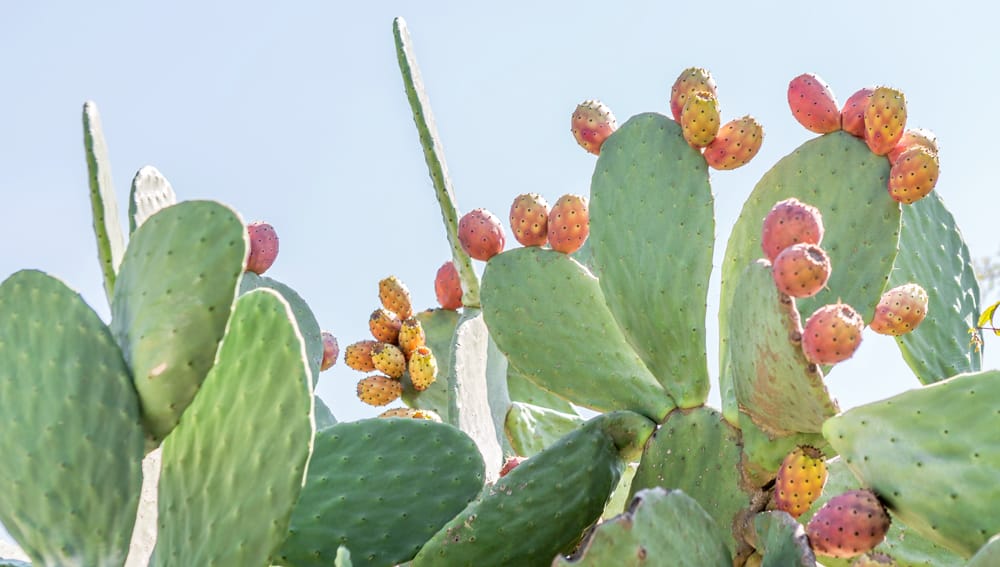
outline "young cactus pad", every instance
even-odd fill
[[[144,434],[139,416],[139,405],[124,360],[106,325],[81,297],[55,278],[31,269],[12,274],[0,287],[0,410],[3,419],[0,452],[4,457],[0,472],[0,520],[36,565],[77,565],[121,567],[126,557],[140,494]]]
[[[709,389],[705,329],[706,305],[715,234],[714,207],[705,159],[684,141],[679,124],[664,116],[648,112],[631,118],[604,145],[592,177],[590,214],[593,262],[606,303],[627,340],[678,406],[686,408],[704,404]]]
[[[129,235],[148,218],[160,210],[177,203],[176,195],[170,183],[154,166],[143,166],[133,178],[129,200]]]
[[[777,511],[770,511],[757,514],[752,521],[756,536],[759,551],[763,551],[764,559],[764,565],[776,567],[815,567],[816,560],[802,524],[798,523],[788,513]]]
[[[125,247],[125,241],[119,219],[117,203],[113,186],[107,147],[104,137],[98,110],[95,102],[89,101],[84,104],[83,112],[84,142],[88,174],[93,220],[105,290],[109,303],[112,301],[118,270],[123,258]]]
[[[285,539],[291,514],[303,484],[314,433],[313,396],[305,349],[288,303],[275,290],[259,289],[242,296],[236,303],[216,362],[183,419],[163,444],[158,507],[159,534],[151,565],[157,567],[188,565],[266,565]]]

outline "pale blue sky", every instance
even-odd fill
[[[951,2],[741,3],[737,5],[657,2],[611,4],[523,2],[483,5],[463,2],[279,3],[189,2],[7,3],[0,13],[0,107],[5,111],[0,146],[0,190],[5,197],[4,238],[0,239],[0,279],[26,266],[50,271],[78,290],[105,317],[107,313],[90,225],[80,117],[82,102],[93,98],[101,109],[123,220],[129,181],[147,163],[161,169],[182,199],[213,198],[233,206],[248,220],[267,219],[281,236],[281,254],[269,274],[293,286],[310,302],[322,326],[336,334],[342,346],[367,337],[367,317],[378,305],[377,280],[394,273],[409,285],[418,308],[434,306],[432,278],[449,251],[401,83],[392,43],[391,18],[404,15],[410,26],[462,211],[484,206],[504,218],[515,195],[532,190],[553,201],[564,193],[587,193],[594,158],[577,147],[568,130],[571,110],[584,98],[601,98],[623,120],[644,110],[668,113],[669,86],[682,68],[695,65],[709,68],[717,81],[724,120],[750,113],[762,121],[767,135],[758,158],[739,171],[712,173],[718,220],[717,266],[731,225],[757,179],[782,156],[812,136],[793,120],[784,97],[789,79],[803,72],[816,72],[828,81],[842,102],[859,87],[885,83],[906,92],[912,126],[933,129],[940,139],[942,170],[939,191],[956,216],[975,257],[998,251],[996,165],[1000,149],[991,102],[998,89],[1000,45],[993,27],[1000,13],[996,5],[982,2],[974,13]],[[829,387],[845,408],[917,385],[891,340],[868,333],[857,356],[831,373]],[[342,421],[378,414],[354,398],[358,374],[340,363],[321,377],[319,392]],[[716,372],[716,272],[709,307],[710,369]]]

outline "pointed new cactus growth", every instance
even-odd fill
[[[274,290],[262,289],[245,294],[237,301],[214,366],[182,421],[164,443],[159,487],[158,538],[151,565],[157,567],[180,565],[266,565],[286,537],[289,521],[304,480],[314,432],[313,395],[305,349],[289,305]]]
[[[728,547],[717,535],[720,526],[700,507],[698,502],[680,490],[666,490],[660,486],[638,492],[624,514],[601,523],[581,546],[578,552],[569,558],[559,557],[552,563],[553,567],[600,567],[612,565],[628,566],[653,565],[671,565],[679,567],[729,566],[732,562]]]
[[[177,203],[177,198],[171,184],[154,166],[144,166],[135,174],[132,183],[129,201],[129,235],[153,214],[162,209]]]
[[[879,494],[896,517],[928,539],[968,557],[981,547],[992,534],[1000,532],[1000,512],[994,504],[1000,500],[1000,486],[995,482],[997,465],[1000,461],[1000,446],[995,441],[995,433],[1000,427],[1000,412],[996,411],[995,401],[1000,395],[1000,370],[959,375],[927,387],[911,390],[885,400],[853,408],[827,421],[823,433],[861,482]]]
[[[140,494],[144,434],[140,419],[139,404],[126,365],[109,329],[79,295],[61,282],[41,272],[26,269],[9,276],[0,287],[0,409],[3,418],[0,453],[6,456],[0,470],[0,520],[36,565],[84,565],[102,567],[120,567],[126,559]]]
[[[291,517],[287,537],[274,561],[292,567],[331,565],[340,545],[352,549],[354,565],[375,566],[395,565],[410,560],[428,539],[469,503],[482,488],[484,464],[481,456],[470,438],[454,427],[424,419],[395,418],[371,419],[339,424],[317,433],[305,485]]]
[[[93,222],[106,295],[110,304],[112,302],[117,275],[125,250],[125,241],[119,219],[117,203],[113,187],[108,152],[97,107],[94,102],[89,101],[84,104],[83,111],[84,143],[87,164]]]

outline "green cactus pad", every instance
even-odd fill
[[[1000,445],[996,441],[996,432],[1000,430],[1000,414],[995,405],[1000,397],[1000,370],[960,375],[919,389],[908,391],[883,401],[854,408],[828,421],[822,431],[830,443],[844,459],[847,466],[865,485],[875,491],[898,518],[928,539],[969,558],[994,534],[1000,532],[1000,485],[997,481],[997,471],[1000,464]]]
[[[966,567],[994,567],[1000,564],[1000,534],[992,537],[970,560]]]
[[[695,407],[704,404],[709,390],[705,332],[706,304],[715,237],[714,207],[706,162],[700,153],[685,142],[679,124],[661,114],[647,113],[632,117],[602,146],[592,179],[590,211],[593,260],[607,304],[627,339],[650,370],[680,407]]]
[[[740,459],[739,432],[727,423],[717,410],[705,406],[691,410],[674,410],[657,430],[647,444],[631,487],[632,496],[641,490],[658,486],[669,490],[680,489],[697,501],[714,520],[719,530],[718,536],[731,549],[736,549],[731,527],[738,512],[749,505],[749,495],[741,490],[739,469]]]
[[[811,139],[782,159],[762,177],[747,200],[729,238],[722,266],[719,316],[721,345],[720,384],[725,415],[731,423],[735,423],[737,409],[728,359],[730,352],[726,344],[731,333],[730,317],[736,287],[746,266],[764,254],[761,245],[762,221],[778,201],[793,197],[818,208],[823,216],[825,234],[821,245],[831,259],[832,273],[826,288],[814,297],[797,301],[803,321],[817,308],[841,299],[863,314],[871,314],[885,285],[896,254],[900,224],[900,207],[887,193],[889,165],[885,158],[872,154],[865,143],[842,130]]]
[[[762,259],[749,264],[736,286],[729,318],[729,334],[730,362],[734,381],[736,398],[740,407],[758,426],[772,434],[786,434],[794,432],[819,433],[824,421],[839,412],[837,404],[831,399],[823,381],[822,371],[806,359],[801,346],[801,323],[794,299],[779,293],[774,284],[769,263]]]
[[[305,344],[309,364],[312,383],[314,389],[318,381],[323,354],[322,332],[315,316],[305,300],[294,290],[285,284],[268,277],[261,276],[249,271],[244,273],[241,279],[239,293],[244,294],[259,288],[267,288],[278,292],[290,306]]]
[[[679,490],[668,491],[658,487],[637,492],[625,514],[600,524],[574,557],[569,558],[559,557],[551,564],[555,567],[583,566],[602,567],[613,565],[617,567],[639,567],[651,565],[668,565],[676,567],[730,567],[732,563],[729,549],[717,535],[719,529],[712,517],[699,506],[698,502]]]
[[[580,416],[520,402],[513,402],[506,418],[505,430],[513,450],[519,455],[530,457],[539,452],[581,425],[584,421]]]
[[[483,487],[484,462],[473,440],[451,425],[404,418],[383,418],[338,424],[317,433],[307,481],[292,516],[288,537],[277,556],[280,563],[292,567],[325,566],[333,562],[340,546],[349,547],[354,565],[377,566],[394,565],[412,558],[424,543],[473,499]]]
[[[897,518],[893,518],[885,538],[873,551],[890,555],[896,562],[896,567],[961,567],[965,565],[965,560],[953,552],[935,544],[907,526]],[[845,464],[843,459],[838,457],[827,461],[827,480],[820,497],[799,519],[802,525],[806,525],[813,515],[831,498],[847,491],[863,488],[862,484],[851,472]],[[823,557],[822,562],[826,567],[849,567],[852,560]]]
[[[486,321],[493,338],[512,364],[533,382],[575,404],[601,411],[624,409],[637,411],[659,422],[674,406],[673,401],[628,343],[607,307],[597,279],[579,263],[564,254],[534,246],[509,250],[492,258],[484,271],[482,296]]]
[[[78,294],[58,280],[38,271],[26,270],[13,274],[0,285],[0,408],[3,423],[0,438],[0,520],[36,565],[121,566],[125,561],[140,495],[144,434],[139,415],[139,405],[125,362],[108,328]]]
[[[275,291],[261,288],[241,296],[237,301],[214,366],[174,432],[163,443],[158,499],[158,535],[151,565],[155,567],[186,565],[264,565],[285,539],[292,510],[301,490],[314,435],[313,398],[305,349],[288,303]],[[154,220],[150,219],[137,233]]]
[[[785,512],[772,511],[760,513],[756,515],[753,522],[758,544],[758,549],[764,556],[762,567],[816,567],[816,558],[811,548],[803,526]]]
[[[488,565],[549,566],[557,553],[566,551],[579,540],[584,530],[600,516],[612,491],[618,483],[623,467],[623,454],[632,454],[651,433],[656,424],[633,412],[613,412],[595,417],[540,453],[525,461],[482,493],[428,541],[414,559],[413,567],[469,565]]]
[[[774,436],[762,430],[744,413],[740,411],[739,418],[743,453],[742,468],[745,484],[759,489],[775,478],[781,463],[785,456],[799,446],[809,445],[819,449],[829,456],[833,452],[821,433],[795,433],[787,435]]]
[[[189,201],[163,209],[149,218],[133,235],[121,266],[112,304],[112,331],[131,370],[140,399],[147,430],[155,440],[162,440],[172,429],[198,389],[212,365],[230,313],[247,253],[248,239],[244,225],[235,212],[221,204],[207,201]]]
[[[433,352],[438,365],[438,378],[424,392],[414,389],[407,372],[402,379],[403,387],[402,401],[411,408],[430,410],[436,413],[447,423],[452,423],[449,411],[449,391],[447,378],[451,370],[451,362],[450,349],[453,336],[460,317],[458,311],[443,309],[432,309],[421,312],[416,315],[425,333],[427,345]]]
[[[330,408],[324,403],[322,399],[315,395],[314,404],[314,415],[316,430],[321,430],[336,424],[338,423]]]
[[[129,200],[129,230],[130,234],[148,218],[158,211],[162,209],[177,203],[177,198],[171,184],[155,167],[145,166],[139,170],[133,178]]]
[[[113,298],[117,272],[122,261],[125,249],[125,240],[120,223],[116,197],[113,186],[107,147],[104,137],[98,110],[95,102],[89,101],[84,104],[83,113],[84,141],[94,228],[106,295],[110,304]]]
[[[521,402],[551,409],[564,413],[576,414],[576,411],[569,402],[555,394],[538,386],[512,365],[508,363],[508,374],[507,379],[509,395],[512,401]]]
[[[902,230],[900,240],[900,250],[895,262],[888,286],[893,287],[911,282],[920,284],[928,293],[928,308],[926,318],[914,331],[896,338],[904,359],[923,384],[930,384],[960,373],[981,370],[981,353],[970,345],[968,330],[975,327],[980,312],[978,282],[970,260],[970,254],[952,215],[945,206],[938,192],[933,192],[923,199],[903,208]],[[867,313],[865,318],[870,319],[873,313]]]

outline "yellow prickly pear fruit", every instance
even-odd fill
[[[424,419],[441,423],[442,421],[439,415],[435,412],[428,410],[412,408],[391,408],[378,415],[379,418],[388,418],[395,417],[415,419]]]
[[[430,348],[422,346],[412,352],[409,362],[409,371],[411,382],[416,390],[422,391],[429,387],[435,381],[438,370],[436,360]]]
[[[398,379],[402,376],[406,369],[406,359],[401,349],[394,345],[386,343],[378,343],[372,350],[372,360],[376,369],[392,378]]]
[[[414,317],[410,317],[402,322],[398,337],[398,344],[403,353],[408,359],[415,349],[426,344],[426,336],[420,321]]]
[[[411,317],[413,313],[411,301],[410,293],[406,285],[395,276],[389,276],[379,282],[379,298],[384,308],[396,314],[399,319],[403,320]]]
[[[876,87],[868,100],[868,105],[864,110],[865,141],[871,151],[878,155],[886,155],[894,148],[904,134],[907,117],[907,111],[905,97],[901,91],[887,87]]]
[[[365,372],[373,371],[375,367],[372,360],[372,350],[378,341],[370,340],[363,340],[354,343],[346,347],[344,354],[345,363],[351,368],[358,371]]]
[[[365,378],[359,381],[357,387],[357,392],[358,398],[363,402],[375,406],[384,406],[399,398],[402,392],[402,384],[397,380],[381,375],[374,375]]]
[[[401,320],[392,312],[384,308],[378,308],[370,315],[369,326],[370,330],[375,339],[381,342],[393,344],[397,342],[399,333],[401,326]]]
[[[670,108],[675,121],[680,122],[683,108],[689,96],[696,92],[705,92],[717,99],[717,86],[709,71],[703,68],[690,67],[682,71],[675,81],[671,88]]]
[[[820,496],[827,477],[827,470],[823,453],[814,447],[808,446],[803,446],[795,449],[784,458],[778,471],[774,491],[774,502],[777,509],[786,512],[795,518],[801,516],[815,501]]]
[[[705,147],[714,140],[720,129],[720,111],[717,99],[708,92],[696,92],[689,95],[681,111],[680,122],[683,137],[688,144],[696,148]]]

